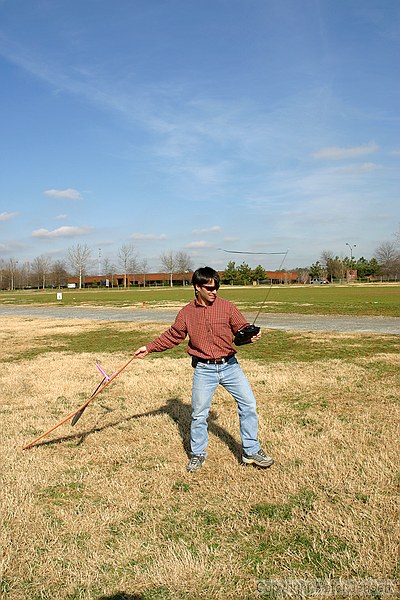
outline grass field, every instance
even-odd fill
[[[258,592],[263,581],[273,578],[398,579],[400,574],[398,547],[400,474],[398,442],[400,369],[399,337],[390,335],[301,333],[264,330],[259,344],[239,348],[239,359],[253,386],[258,401],[261,443],[277,462],[267,471],[241,466],[237,415],[233,400],[221,389],[216,393],[210,418],[209,455],[200,473],[186,473],[192,368],[183,346],[133,362],[89,407],[75,427],[65,424],[29,451],[21,448],[81,405],[100,380],[94,363],[97,359],[110,374],[127,361],[134,349],[163,330],[160,324],[109,323],[0,317],[1,402],[0,497],[1,530],[0,595],[8,600],[247,599],[266,597]]]
[[[370,284],[366,285],[353,284],[347,285],[274,285],[271,289],[267,286],[231,287],[221,287],[220,295],[234,302],[244,311],[259,310],[268,292],[267,301],[262,308],[262,312],[312,314],[331,314],[393,316],[400,316],[400,285],[392,284]],[[192,286],[171,288],[136,288],[129,290],[118,289],[100,290],[62,290],[63,300],[57,300],[57,290],[33,291],[0,292],[0,303],[9,305],[34,304],[68,306],[106,306],[140,308],[178,307],[189,301],[193,296]]]

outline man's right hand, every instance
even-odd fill
[[[146,346],[143,346],[139,348],[134,352],[134,356],[141,359],[145,357],[149,353],[147,350]]]

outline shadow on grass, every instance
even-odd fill
[[[170,418],[177,425],[184,449],[187,455],[190,456],[190,434],[191,412],[191,406],[185,403],[180,398],[170,398],[165,405],[156,410],[132,415],[111,423],[82,432],[65,436],[48,441],[39,442],[34,446],[48,446],[69,441],[77,440],[77,445],[82,444],[89,435],[111,429],[121,424],[137,419],[153,416],[167,414]],[[209,432],[219,438],[230,450],[240,463],[241,461],[241,446],[230,433],[216,423],[218,417],[214,411],[210,410],[208,420],[208,426]]]
[[[130,594],[122,592],[118,592],[110,596],[102,596],[97,599],[99,600],[141,600],[145,597],[141,594]]]
[[[135,593],[117,592],[109,596],[101,596],[95,600],[166,600],[171,597],[169,590],[164,586],[156,588],[151,588],[141,593]]]

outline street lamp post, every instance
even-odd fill
[[[100,278],[101,274],[101,248],[99,248],[98,251],[98,275]]]
[[[353,248],[357,247],[356,246],[356,244],[352,245],[346,242],[346,245],[349,246],[350,250],[350,268],[353,269]],[[348,281],[349,279],[349,274],[348,276]],[[351,275],[350,278],[352,277]]]
[[[357,247],[356,246],[356,244],[352,245],[348,243],[346,243],[347,247],[348,245],[350,249],[350,253],[351,265],[352,267],[353,259],[353,248]]]

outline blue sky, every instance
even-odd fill
[[[26,261],[45,254],[55,260],[65,258],[69,247],[85,243],[92,249],[95,266],[99,254],[115,263],[122,244],[133,244],[140,258],[148,259],[148,271],[158,271],[162,251],[187,251],[196,267],[207,264],[223,270],[229,259],[277,269],[281,256],[227,254],[221,251],[277,252],[289,250],[285,268],[311,265],[326,249],[340,256],[350,255],[347,244],[355,245],[354,256],[370,258],[379,244],[392,239],[399,227],[400,133],[400,3],[396,0],[0,0],[0,150],[0,258]]]

